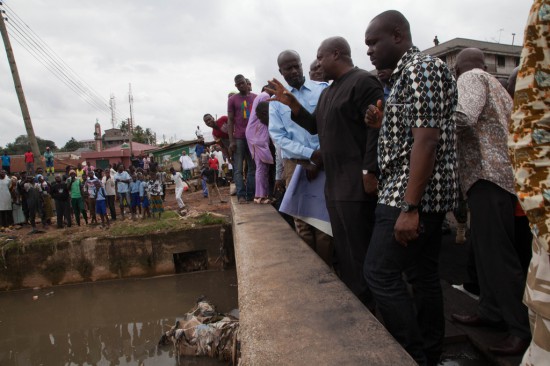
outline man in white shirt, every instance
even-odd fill
[[[191,170],[195,168],[195,165],[192,160],[187,154],[185,150],[183,150],[181,155],[179,161],[181,165],[182,177],[185,181],[191,178]]]
[[[122,219],[123,221],[125,217],[124,208],[124,202],[125,200],[128,207],[130,204],[130,196],[129,185],[131,178],[128,172],[124,170],[123,164],[118,166],[118,172],[114,176],[115,186],[118,193]]]
[[[116,193],[115,182],[113,176],[115,175],[110,172],[114,170],[111,168],[104,171],[105,176],[102,179],[102,183],[105,189],[106,195],[107,205],[109,209],[111,217],[111,220],[115,221],[116,219],[115,201]]]
[[[171,166],[170,171],[172,175],[172,180],[174,181],[175,185],[175,193],[176,201],[179,207],[180,213],[185,207],[185,205],[183,201],[182,196],[184,189],[183,176],[172,167]]]

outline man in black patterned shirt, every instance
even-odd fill
[[[456,83],[447,65],[438,59],[421,53],[413,44],[408,20],[398,11],[386,11],[373,18],[366,31],[365,40],[371,61],[379,69],[393,69],[389,82],[391,90],[383,110],[381,100],[374,106],[370,106],[365,121],[371,127],[381,126],[378,148],[379,180],[379,194],[375,226],[364,267],[365,277],[383,317],[386,327],[395,338],[420,365],[436,365],[439,360],[444,333],[443,301],[438,272],[438,260],[441,241],[441,225],[446,213],[454,208],[457,192],[455,138],[455,128],[452,117],[457,103]],[[414,299],[409,295],[401,273],[406,273],[407,281],[413,286]]]

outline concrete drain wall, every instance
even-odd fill
[[[231,226],[214,225],[168,233],[162,233],[120,238],[88,238],[73,242],[39,243],[27,246],[13,246],[3,251],[0,260],[0,290],[9,290],[23,288],[45,287],[54,285],[130,277],[142,277],[164,275],[211,268],[220,268],[233,258]],[[203,252],[202,259],[198,259],[195,255],[185,255],[194,252]]]
[[[241,357],[239,365],[377,365],[407,366],[417,365],[414,361],[368,310],[337,277],[319,257],[296,234],[270,205],[238,205],[236,197],[232,197],[233,226],[235,257],[237,265],[240,324]]]

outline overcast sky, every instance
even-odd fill
[[[73,70],[107,103],[112,92],[116,97],[117,113],[121,119],[129,117],[128,88],[132,84],[135,123],[156,132],[159,142],[164,138],[193,139],[197,124],[206,132],[202,119],[204,113],[226,114],[226,94],[234,89],[233,77],[240,73],[249,78],[256,93],[272,77],[279,77],[276,56],[285,49],[294,49],[300,53],[305,71],[315,57],[317,48],[323,39],[336,35],[345,37],[350,43],[355,64],[368,70],[372,69],[364,43],[364,33],[369,21],[382,11],[393,9],[401,11],[409,20],[415,44],[421,49],[431,47],[435,34],[442,42],[458,37],[512,44],[512,33],[516,33],[514,44],[522,45],[524,28],[531,2],[527,0],[386,0],[382,1],[288,0],[213,0],[191,1],[163,0],[105,0],[85,1],[63,0],[1,0],[10,7],[5,11],[15,13]],[[90,106],[54,76],[12,38],[12,44],[36,135],[53,141],[60,147],[73,136],[77,139],[92,139],[96,117],[104,130],[111,127],[110,115]],[[0,147],[10,142],[25,131],[5,52],[0,51]]]

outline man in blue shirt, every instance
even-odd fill
[[[301,178],[293,188],[287,192],[280,210],[293,216],[297,233],[307,244],[315,250],[328,265],[332,266],[332,240],[328,234],[332,233],[328,216],[323,189],[325,180],[324,172],[320,172],[316,165],[309,164],[305,174],[301,173]],[[291,120],[291,111],[289,107],[278,102],[271,102],[269,116],[269,132],[276,145],[280,146],[284,169],[285,183],[288,189],[296,167],[296,160],[310,161],[312,156],[319,153],[319,138],[317,134],[313,135]],[[329,85],[326,83],[312,82],[304,77],[300,56],[296,51],[287,50],[280,53],[277,60],[279,71],[289,86],[289,90],[310,113],[314,111],[321,92]],[[304,200],[298,199],[299,191],[318,198],[314,202],[319,205],[315,211],[321,213],[314,221],[300,212],[304,208],[296,207],[286,208],[287,200],[291,206],[298,206]],[[316,184],[309,184],[306,174],[310,180],[317,179]],[[315,221],[315,226],[307,224]]]
[[[4,151],[4,153],[2,157],[2,170],[6,171],[6,172],[9,176],[11,173],[10,169],[11,163],[11,158],[8,154],[7,151]]]

